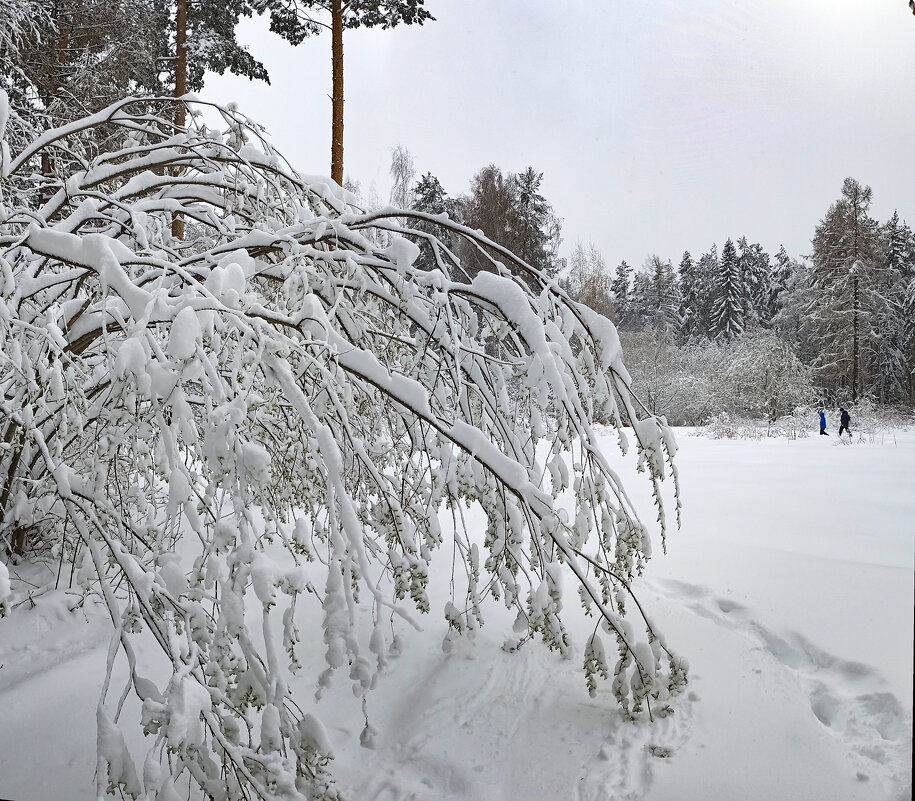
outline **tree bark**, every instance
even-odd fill
[[[339,184],[343,183],[344,88],[343,55],[343,0],[331,0],[332,73],[332,130],[331,153],[331,178]]]
[[[176,15],[175,87],[174,94],[177,99],[187,93],[187,49],[186,45],[187,27],[187,0],[177,0]],[[175,213],[172,220],[172,237],[183,241],[184,235],[184,223],[182,215]],[[176,103],[174,119],[176,131],[183,129],[186,123],[186,109],[183,103]]]
[[[857,401],[859,377],[859,280],[856,276],[853,280],[853,354],[852,377],[852,402]]]

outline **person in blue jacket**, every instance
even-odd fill
[[[829,435],[826,429],[827,427],[825,412],[821,410],[819,413],[820,427],[820,435]]]

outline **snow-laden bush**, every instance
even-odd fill
[[[714,370],[711,383],[715,387],[719,406],[723,410],[773,422],[799,406],[811,402],[815,395],[811,370],[801,362],[788,345],[773,333],[765,330],[748,331],[722,350],[722,357]]]
[[[772,421],[730,414],[725,411],[719,414],[697,431],[716,439],[737,439],[760,440],[768,438],[781,438],[793,440],[805,437],[815,432],[818,425],[818,413],[808,407],[799,407],[793,412]]]
[[[501,247],[447,220],[393,208],[366,214],[350,206],[337,185],[297,174],[244,116],[219,108],[226,129],[173,130],[171,113],[158,119],[147,104],[128,99],[82,121],[46,133],[19,154],[3,151],[0,216],[0,543],[29,559],[51,552],[73,563],[81,591],[103,596],[131,679],[119,693],[111,689],[114,646],[99,708],[99,795],[119,789],[137,798],[175,798],[179,778],[213,798],[335,798],[328,740],[316,713],[289,690],[299,648],[326,650],[326,671],[314,678],[321,687],[341,669],[362,695],[374,684],[392,646],[392,620],[429,610],[428,565],[445,539],[465,570],[443,612],[454,631],[479,624],[490,598],[516,610],[519,638],[538,637],[565,654],[572,645],[561,618],[569,580],[597,623],[585,650],[588,684],[608,675],[620,706],[633,716],[650,705],[660,712],[685,680],[685,668],[647,621],[637,628],[623,618],[630,582],[651,555],[650,536],[597,445],[592,418],[614,423],[626,448],[620,413],[630,419],[641,468],[653,484],[663,533],[665,519],[657,482],[673,474],[674,438],[662,421],[637,411],[614,327]],[[141,699],[144,731],[155,739],[142,771],[137,771],[115,722],[130,690]],[[490,268],[468,281],[451,252],[426,231],[435,225],[476,248]],[[133,645],[140,635],[155,639],[172,668],[167,682],[152,682]],[[299,642],[300,615],[321,617],[324,643]],[[418,249],[403,233],[428,241],[437,267],[424,272],[413,265]],[[485,512],[485,532],[466,531],[461,510],[474,504]],[[61,179],[35,174],[42,155],[69,173]],[[93,156],[84,142],[119,141],[120,149]],[[185,220],[185,240],[171,238],[174,214]],[[454,531],[441,526],[438,511],[454,509]],[[372,244],[378,229],[390,234],[389,247]],[[559,494],[571,496],[571,515],[559,508]],[[608,663],[606,638],[619,658]],[[0,92],[0,139],[6,106]]]
[[[730,420],[766,420],[770,425],[799,406],[812,402],[816,395],[811,370],[798,359],[789,346],[770,331],[755,328],[732,341],[700,341],[677,346],[670,334],[651,330],[624,332],[621,336],[634,390],[653,414],[662,415],[673,425],[705,425],[724,415],[718,424],[725,427]]]

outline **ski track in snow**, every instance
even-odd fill
[[[565,661],[533,642],[515,653],[482,654],[479,641],[457,642],[452,655],[436,655],[422,680],[410,687],[384,725],[385,736],[378,751],[362,752],[361,779],[349,788],[351,797],[373,801],[498,801],[564,799],[579,801],[640,801],[651,798],[655,771],[677,760],[679,750],[690,738],[698,677],[673,703],[674,713],[666,717],[624,722],[606,689],[590,700],[582,689],[578,654]],[[751,609],[702,587],[667,578],[648,585],[658,593],[657,603],[671,603],[747,640],[750,651],[759,656],[755,670],[797,686],[809,700],[809,712],[845,752],[858,782],[875,784],[883,797],[897,801],[911,798],[911,716],[887,688],[882,675],[871,666],[835,657],[795,631],[778,633],[763,625]]]
[[[86,612],[81,610],[69,611],[69,605],[76,597],[61,591],[52,591],[37,599],[35,609],[25,609],[17,618],[17,626],[6,628],[0,646],[0,693],[8,693],[24,683],[35,679],[63,664],[106,644],[112,637],[110,623],[98,611],[92,598],[93,607]]]
[[[727,629],[738,632],[755,643],[757,648],[776,663],[772,668],[780,668],[793,677],[809,699],[811,714],[843,744],[860,781],[867,782],[876,775],[889,779],[893,799],[911,799],[912,712],[906,710],[894,694],[886,691],[885,682],[879,671],[864,663],[845,660],[825,651],[798,632],[776,633],[760,623],[748,608],[730,599],[715,596],[706,588],[672,579],[655,582],[668,594],[672,591],[684,598],[686,607],[697,614]]]
[[[651,785],[653,763],[672,756],[689,735],[690,702],[685,694],[675,701],[675,714],[649,721],[624,721],[607,689],[591,700],[584,689],[577,655],[566,661],[532,641],[515,653],[481,654],[473,651],[483,643],[459,642],[450,656],[441,656],[423,680],[408,691],[385,727],[388,744],[365,757],[362,772],[369,779],[363,787],[353,787],[350,796],[371,801],[492,801],[522,798],[579,801],[634,801],[645,797]]]

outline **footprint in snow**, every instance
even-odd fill
[[[752,618],[751,610],[729,599],[716,597],[706,588],[674,580],[659,581],[666,594],[675,594],[685,599],[687,607],[697,614],[729,629],[739,631],[748,637],[792,674],[809,699],[811,714],[835,736],[843,741],[860,781],[870,781],[874,772],[890,778],[895,799],[911,798],[911,712],[904,709],[896,696],[884,690],[884,680],[877,670],[865,664],[843,659],[820,648],[797,632],[778,634]]]
[[[690,738],[693,694],[688,694],[678,698],[674,706],[675,712],[662,718],[656,716],[653,723],[647,720],[627,721],[615,715],[610,733],[601,745],[597,754],[583,765],[577,787],[576,801],[638,801],[649,797],[654,773],[665,761],[675,757],[678,750]]]

